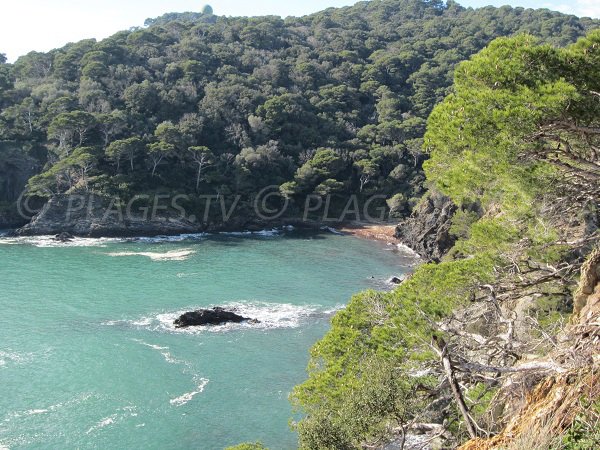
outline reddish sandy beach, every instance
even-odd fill
[[[396,225],[392,224],[357,223],[344,226],[339,229],[341,232],[365,239],[374,240],[391,243],[399,243],[399,240],[395,238]]]

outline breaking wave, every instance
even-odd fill
[[[269,230],[253,231],[229,232],[222,232],[218,235],[227,236],[235,236],[233,237],[242,236],[253,236],[272,237],[281,235],[283,230],[281,229],[273,229]]]
[[[23,419],[28,417],[46,414],[53,413],[64,408],[68,408],[85,402],[95,396],[89,393],[84,393],[80,395],[64,402],[55,404],[50,406],[45,406],[41,408],[30,409],[25,411],[18,411],[12,412],[6,415],[3,420],[4,423],[8,423],[19,419]]]

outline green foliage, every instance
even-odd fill
[[[268,448],[264,446],[264,445],[258,442],[256,443],[243,443],[235,446],[227,447],[226,450],[268,450]]]
[[[448,315],[453,309],[467,301],[473,288],[492,279],[493,259],[488,255],[482,254],[474,258],[421,266],[412,277],[392,293],[383,293],[368,291],[354,296],[347,307],[336,315],[332,321],[332,328],[323,339],[316,344],[311,351],[311,361],[309,367],[310,378],[294,390],[292,397],[297,405],[306,408],[331,408],[335,410],[357,381],[357,371],[361,361],[373,355],[394,358],[408,367],[412,362],[433,358],[428,346],[436,328],[434,322]]]
[[[471,228],[473,224],[479,220],[479,214],[473,211],[467,210],[459,209],[452,218],[452,224],[450,228],[450,233],[457,238],[464,240],[468,239],[471,235]]]
[[[499,268],[511,261],[512,256],[528,256],[543,264],[558,261],[564,256],[565,247],[555,244],[558,235],[542,213],[542,199],[561,178],[560,163],[586,164],[585,158],[576,153],[556,162],[539,157],[540,145],[532,137],[544,124],[566,119],[571,124],[597,124],[598,101],[588,102],[590,86],[598,84],[590,74],[598,75],[597,57],[600,34],[595,32],[567,50],[541,45],[529,35],[497,39],[477,55],[457,68],[453,91],[430,115],[424,140],[430,158],[425,164],[426,174],[435,187],[451,197],[460,208],[453,220],[450,232],[459,239],[452,251],[441,264],[424,264],[392,293],[367,292],[354,296],[348,306],[333,318],[331,331],[311,349],[308,380],[295,388],[291,399],[308,416],[297,426],[303,448],[356,448],[390,424],[382,409],[391,408],[392,400],[382,398],[381,409],[362,406],[359,412],[351,407],[355,394],[362,391],[365,372],[362,365],[373,358],[392,364],[405,374],[418,364],[430,363],[439,357],[430,351],[431,337],[440,333],[438,323],[473,298],[482,285],[495,282]],[[474,417],[483,418],[494,393],[480,383],[466,393]],[[551,326],[551,319],[564,305],[557,303],[564,293],[548,291],[537,306],[542,316],[541,327]],[[391,158],[394,178],[400,180],[407,169],[392,158],[393,152],[374,147],[368,155],[383,168]],[[357,151],[355,167],[364,174],[363,152]],[[405,197],[393,196],[389,202],[391,207],[406,201]],[[380,392],[367,392],[368,398],[377,404]],[[360,418],[355,422],[344,414],[351,411]],[[392,101],[388,92],[382,91],[386,103]],[[385,108],[382,104],[379,114],[393,114]],[[418,407],[408,407],[409,414],[416,414]],[[575,441],[582,438],[574,428]],[[362,129],[367,135],[374,131]]]
[[[395,195],[391,198],[387,200],[387,204],[390,210],[390,215],[397,218],[402,217],[406,214],[406,210],[408,209],[408,203],[406,198],[404,194],[399,193]]]
[[[586,450],[600,447],[600,400],[591,401],[586,399],[582,399],[586,411],[578,415],[572,425],[563,436],[560,448],[566,450]]]
[[[102,41],[85,40],[48,53],[30,52],[12,65],[0,60],[0,139],[22,148],[17,169],[0,173],[0,177],[15,179],[17,191],[30,176],[28,166],[48,180],[62,170],[52,168],[79,146],[106,148],[89,176],[90,190],[118,191],[121,183],[127,184],[129,192],[143,193],[149,189],[202,194],[226,191],[247,196],[270,184],[283,186],[281,190],[301,203],[303,195],[332,193],[392,196],[400,194],[410,200],[423,194],[420,145],[426,118],[435,104],[446,96],[455,66],[499,36],[528,31],[545,41],[565,45],[596,26],[597,22],[550,12],[507,8],[467,9],[440,1],[406,0],[390,2],[378,0],[343,9],[331,9],[302,18],[232,18],[216,16],[209,11],[172,14],[148,20],[146,28],[120,32]],[[534,86],[527,86],[534,102],[558,95],[556,108],[572,97],[557,77],[550,93]],[[530,75],[526,70],[511,82],[510,77],[522,68],[521,59],[517,58],[497,74],[481,69],[477,78],[493,76],[513,83]],[[188,148],[206,146],[215,157],[208,170],[199,168]],[[141,149],[125,153],[110,144],[131,139],[141,139]],[[0,169],[15,159],[13,152],[0,155]],[[396,209],[397,214],[408,214],[413,202]],[[527,111],[506,111],[527,120]],[[0,190],[0,200],[9,200],[9,194]],[[587,67],[577,62],[577,72]],[[70,185],[59,183],[61,192]],[[528,55],[515,47],[518,55]]]
[[[540,124],[565,117],[564,112],[582,99],[576,81],[572,83],[565,81],[572,76],[572,70],[561,67],[560,61],[571,51],[538,45],[532,36],[522,35],[515,38],[502,38],[497,40],[471,60],[463,63],[456,70],[454,92],[443,103],[436,107],[429,118],[425,144],[431,156],[425,165],[427,177],[443,192],[448,195],[457,203],[481,201],[484,207],[499,203],[505,210],[523,214],[533,202],[534,198],[552,185],[556,174],[551,165],[536,158],[526,159],[524,155],[536,153],[536,144],[532,138]]]
[[[143,148],[143,141],[135,136],[127,139],[112,141],[105,151],[107,158],[116,164],[118,169],[121,159],[126,158],[130,163],[131,170],[134,171],[134,161],[137,155]]]
[[[391,427],[405,427],[423,404],[415,394],[418,385],[424,386],[425,380],[408,376],[391,360],[375,357],[361,363],[358,378],[350,391],[345,395],[336,410],[328,412],[321,407],[309,408],[307,417],[298,424],[299,442],[301,449],[351,449],[362,448],[362,444],[366,441],[376,442],[379,438],[386,436]]]
[[[472,416],[476,423],[481,424],[487,423],[491,426],[495,425],[487,416],[489,411],[489,407],[494,397],[498,390],[498,388],[491,389],[484,383],[478,383],[465,393],[465,399],[472,415]]]

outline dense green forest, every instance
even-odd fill
[[[478,204],[478,208],[459,209],[452,221],[452,230],[458,241],[440,264],[425,264],[391,294],[371,291],[356,295],[346,309],[334,316],[332,330],[312,348],[308,380],[296,388],[292,399],[307,416],[298,424],[301,449],[351,449],[376,444],[395,430],[396,436],[408,431],[411,422],[439,423],[446,431],[447,449],[469,438],[493,436],[507,420],[503,407],[511,404],[511,396],[518,397],[513,405],[550,372],[539,371],[507,383],[512,365],[542,360],[559,345],[553,336],[564,332],[564,319],[574,312],[574,321],[582,305],[573,304],[573,293],[582,261],[599,242],[600,206],[600,32],[595,31],[565,49],[543,44],[530,35],[497,39],[469,61],[459,64],[451,94],[434,109],[428,120],[424,146],[430,157],[424,165],[430,187],[450,197],[457,206]],[[520,443],[475,446],[472,448],[561,449],[597,448],[600,440],[598,416],[592,411],[600,406],[599,398],[587,399],[589,420],[562,423]],[[564,370],[577,368],[570,376],[576,380],[593,362],[584,358],[585,349],[558,359]],[[462,392],[465,412],[461,412],[449,378],[450,354]],[[568,334],[562,334],[562,345],[569,346]],[[598,347],[583,345],[593,355]],[[508,419],[515,412],[507,407]],[[519,387],[525,378],[529,386]]]
[[[207,12],[175,14],[148,20],[145,27],[121,32],[101,41],[84,40],[47,53],[30,52],[12,64],[0,60],[0,202],[7,208],[27,185],[28,193],[42,198],[61,193],[86,192],[130,198],[140,193],[240,194],[248,198],[265,186],[278,185],[283,195],[302,205],[303,196],[356,193],[362,196],[383,195],[395,216],[406,215],[424,191],[422,141],[426,120],[433,107],[448,94],[456,64],[482,49],[495,37],[527,32],[557,46],[567,45],[597,26],[599,22],[549,11],[507,7],[467,9],[452,1],[376,0],[300,18],[225,18]]]

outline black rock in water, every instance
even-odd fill
[[[74,236],[72,234],[65,232],[59,234],[54,237],[54,240],[58,242],[64,242],[62,243],[71,242],[74,238]]]
[[[194,326],[219,325],[232,322],[233,323],[239,323],[249,321],[258,322],[252,319],[243,317],[230,311],[227,311],[220,307],[216,307],[208,310],[201,310],[185,313],[173,322],[176,328],[184,328]]]
[[[388,280],[388,283],[398,285],[402,284],[407,278],[405,275],[402,275],[398,277],[396,276],[393,277]]]

